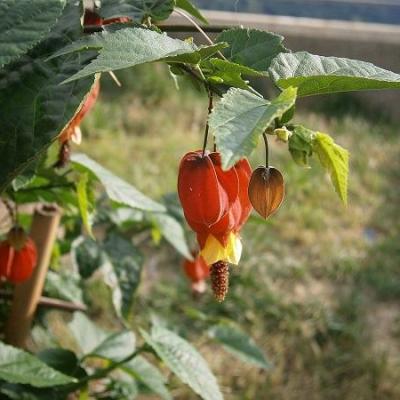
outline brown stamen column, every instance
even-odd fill
[[[210,274],[213,292],[215,297],[218,302],[222,302],[224,300],[229,288],[229,264],[223,261],[219,261],[213,264],[210,269]]]

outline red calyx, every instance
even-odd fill
[[[251,167],[246,159],[241,160],[233,167],[225,172],[222,168],[220,153],[215,152],[203,154],[201,150],[189,152],[182,158],[179,169],[178,182],[178,193],[187,222],[196,233],[200,247],[203,248],[209,234],[211,234],[220,241],[222,245],[225,245],[230,232],[238,232],[246,221],[251,211],[251,206],[248,196],[248,186],[251,174]]]
[[[188,153],[182,158],[179,169],[178,182],[178,194],[187,220],[190,226],[196,231],[198,223],[203,227],[210,227],[221,219],[229,210],[238,195],[238,179],[235,171],[223,171],[218,162],[218,158],[215,153],[202,155],[202,151],[198,151]]]
[[[26,234],[22,228],[18,227],[14,227],[10,231],[6,240],[0,242],[0,277],[2,277],[13,283],[19,283],[29,279],[36,265],[37,259],[37,252],[36,247],[32,239]]]

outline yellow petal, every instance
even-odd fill
[[[212,235],[208,236],[204,247],[201,251],[201,254],[207,264],[211,265],[219,261],[225,261],[232,264],[238,264],[241,256],[242,249],[242,245],[239,237],[232,232],[229,235],[227,243],[225,247]]]

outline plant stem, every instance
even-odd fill
[[[195,20],[190,17],[187,13],[181,10],[176,10],[176,9],[173,11],[187,19],[200,33],[206,40],[210,45],[214,45],[215,44],[211,39],[205,32],[196,22]],[[217,53],[219,54],[222,59],[226,60],[225,56],[219,51]]]
[[[64,184],[52,184],[39,186],[27,188],[23,188],[18,191],[21,192],[28,192],[40,190],[47,190],[61,188],[66,188],[70,187],[73,188],[75,184],[71,183],[66,183]]]
[[[79,311],[86,312],[87,310],[86,305],[79,303],[74,303],[61,300],[43,296],[41,296],[38,302],[38,306],[48,307],[49,308],[54,308],[66,311]],[[0,298],[5,299],[12,299],[13,297],[12,293],[5,290],[0,290]]]
[[[3,202],[7,210],[11,220],[14,225],[16,224],[16,217],[15,210],[7,199],[2,199]]]
[[[191,68],[184,64],[179,64],[179,68],[191,75],[195,79],[203,84],[208,86],[209,90],[216,94],[220,97],[222,97],[223,93],[221,90],[213,85],[206,81],[206,79],[201,76],[200,76]],[[200,69],[196,69],[197,71]]]
[[[140,347],[132,353],[123,359],[117,362],[113,363],[107,367],[98,371],[79,380],[78,382],[66,385],[60,386],[60,391],[66,391],[71,392],[77,390],[83,386],[90,381],[104,378],[110,373],[117,368],[126,363],[134,358],[145,349],[146,345]]]
[[[209,131],[209,127],[208,118],[213,108],[213,96],[211,90],[210,90],[207,85],[208,99],[209,99],[208,108],[208,112],[205,129],[203,147],[202,152],[202,156],[204,157],[207,145],[208,135]]]
[[[176,25],[160,24],[156,26],[164,32],[175,32],[190,33],[194,33],[198,31],[198,29],[188,25]],[[224,26],[220,25],[222,26],[203,26],[201,29],[206,33],[220,33],[224,30],[228,29],[230,27],[228,26]]]
[[[269,151],[268,140],[266,132],[264,132],[263,135],[263,137],[265,145],[265,155],[266,163],[266,167],[269,167]]]

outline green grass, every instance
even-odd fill
[[[348,209],[342,206],[327,176],[315,162],[310,169],[300,169],[291,159],[285,144],[271,142],[271,163],[283,172],[286,184],[286,198],[279,212],[266,223],[252,218],[243,231],[244,255],[240,266],[232,269],[231,285],[228,299],[221,305],[214,302],[210,290],[199,300],[192,299],[188,285],[182,274],[179,257],[166,246],[150,253],[147,260],[143,283],[138,294],[135,309],[135,320],[148,320],[150,311],[166,318],[168,323],[190,338],[205,356],[216,374],[227,399],[282,399],[286,400],[339,399],[400,399],[400,226],[398,216],[400,197],[399,139],[396,125],[379,117],[379,113],[373,118],[358,106],[342,108],[337,105],[299,111],[296,119],[309,127],[330,133],[340,145],[351,151],[351,166]],[[118,91],[106,77],[100,101],[83,125],[84,139],[80,149],[155,198],[176,190],[176,179],[179,160],[185,152],[201,147],[206,111],[206,98],[185,84],[179,93],[164,70],[147,66],[118,74],[125,86]],[[212,318],[224,316],[236,320],[252,336],[275,364],[270,372],[261,372],[236,360],[205,338],[205,324],[188,316],[188,307],[195,308]],[[182,387],[173,392],[177,399],[196,398]],[[251,160],[254,168],[262,161],[263,150],[261,144]],[[352,104],[348,97],[337,97],[345,103]]]

